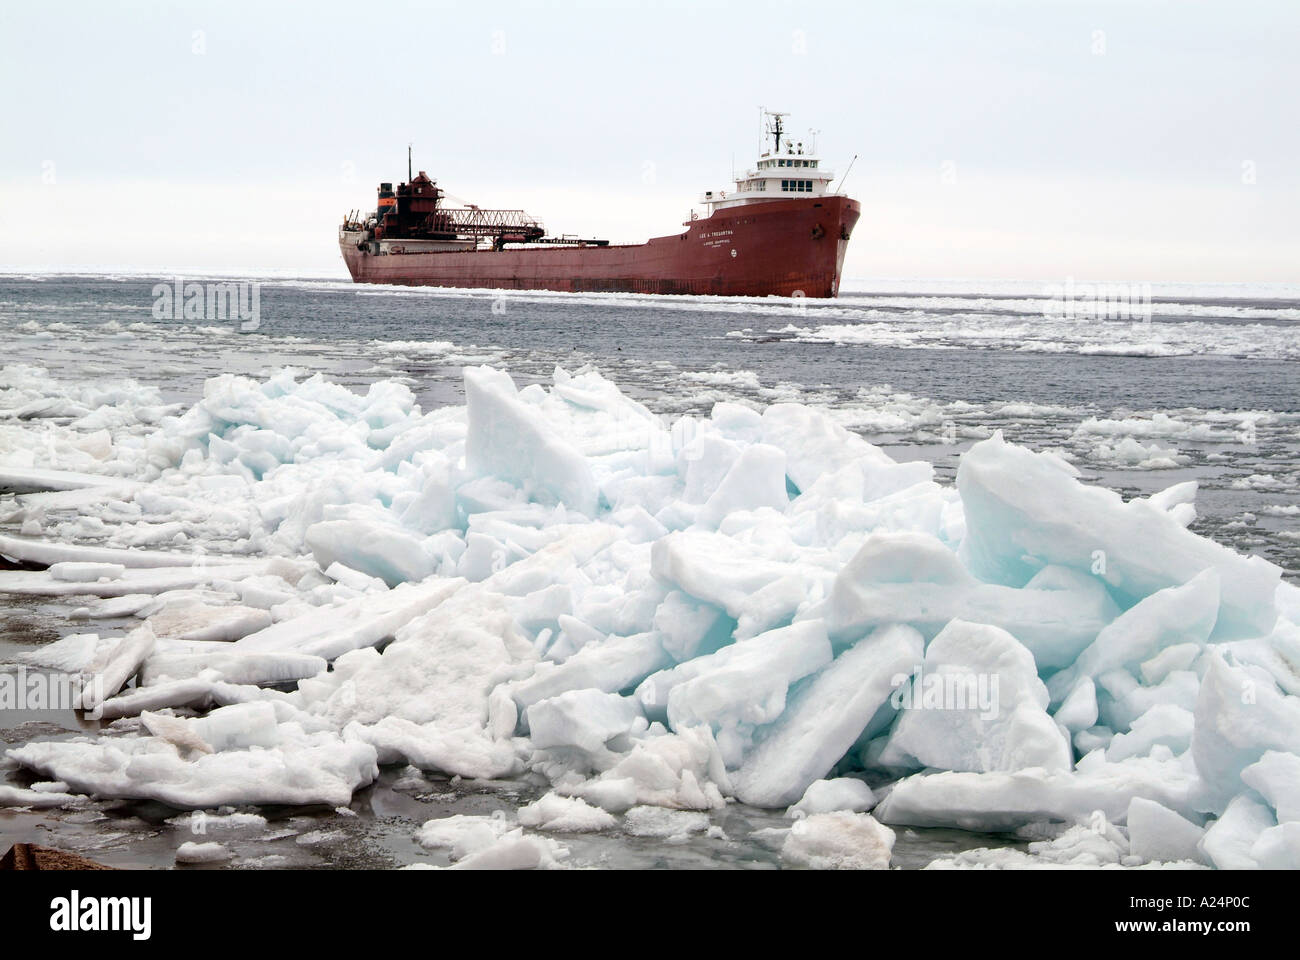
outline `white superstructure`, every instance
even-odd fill
[[[829,185],[835,178],[833,173],[825,168],[811,146],[805,151],[805,144],[783,136],[783,113],[766,112],[769,121],[767,131],[773,138],[772,149],[761,154],[754,167],[735,179],[735,189],[731,191],[705,191],[699,199],[713,210],[786,198],[801,198],[830,195]]]

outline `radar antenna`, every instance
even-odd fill
[[[766,115],[771,118],[766,131],[774,137],[774,152],[780,154],[780,149],[781,139],[783,131],[783,122],[782,118],[788,115],[788,112],[765,111]]]

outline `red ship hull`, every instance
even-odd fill
[[[644,244],[434,252],[370,252],[375,245],[359,248],[356,233],[340,232],[340,247],[354,282],[363,283],[576,292],[622,292],[691,295],[836,297],[848,239],[861,213],[858,201],[833,195],[753,203],[716,210],[709,218],[691,221],[683,234],[651,239]]]

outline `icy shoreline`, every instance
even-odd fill
[[[405,385],[380,380],[363,397],[317,377],[215,378],[188,412],[165,408],[156,397],[104,397],[66,410],[36,468],[0,469],[0,480],[25,491],[8,518],[23,534],[0,543],[0,553],[49,569],[0,572],[2,591],[88,597],[84,617],[136,616],[145,622],[122,637],[72,636],[34,651],[25,663],[140,682],[103,705],[110,725],[101,737],[30,743],[6,754],[49,785],[6,795],[13,804],[62,793],[155,799],[183,810],[252,804],[344,804],[386,764],[401,763],[470,779],[540,775],[553,790],[516,823],[458,821],[420,831],[469,866],[551,866],[565,862],[561,822],[599,831],[613,818],[666,838],[700,829],[685,811],[719,810],[731,799],[778,809],[802,803],[782,848],[788,863],[809,866],[887,865],[893,825],[1043,831],[1038,862],[1296,866],[1300,837],[1288,799],[1300,766],[1298,590],[1279,583],[1279,570],[1188,532],[1194,488],[1184,484],[1142,502],[1083,484],[1065,461],[990,438],[964,454],[955,486],[936,483],[929,463],[895,461],[810,406],[716,404],[710,417],[664,421],[592,371],[519,390],[501,370],[465,370],[467,405],[421,412]],[[973,709],[926,703],[925,677],[995,680],[996,700]],[[10,390],[43,393],[39,371],[7,368]],[[51,515],[60,541],[39,546]]]

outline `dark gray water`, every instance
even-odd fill
[[[951,477],[958,453],[998,428],[1016,442],[1058,450],[1093,478],[1132,497],[1190,479],[1200,484],[1196,530],[1244,551],[1261,553],[1296,578],[1300,567],[1300,463],[1300,294],[1290,287],[1207,288],[1202,297],[1154,293],[1150,321],[1045,318],[1042,297],[981,292],[932,294],[848,292],[835,301],[485,292],[362,286],[331,280],[269,280],[260,285],[260,329],[240,334],[237,323],[155,320],[153,278],[64,276],[0,278],[0,334],[7,360],[42,365],[56,378],[78,380],[127,376],[161,388],[166,400],[192,402],[208,377],[227,372],[255,375],[289,364],[359,387],[386,376],[407,381],[425,407],[461,402],[460,367],[470,362],[505,366],[521,383],[548,379],[557,362],[571,370],[591,363],[632,395],[659,412],[706,414],[718,399],[761,404],[788,400],[825,405],[846,425],[903,459],[926,458]],[[1158,452],[1151,456],[1121,445],[1126,437]]]

